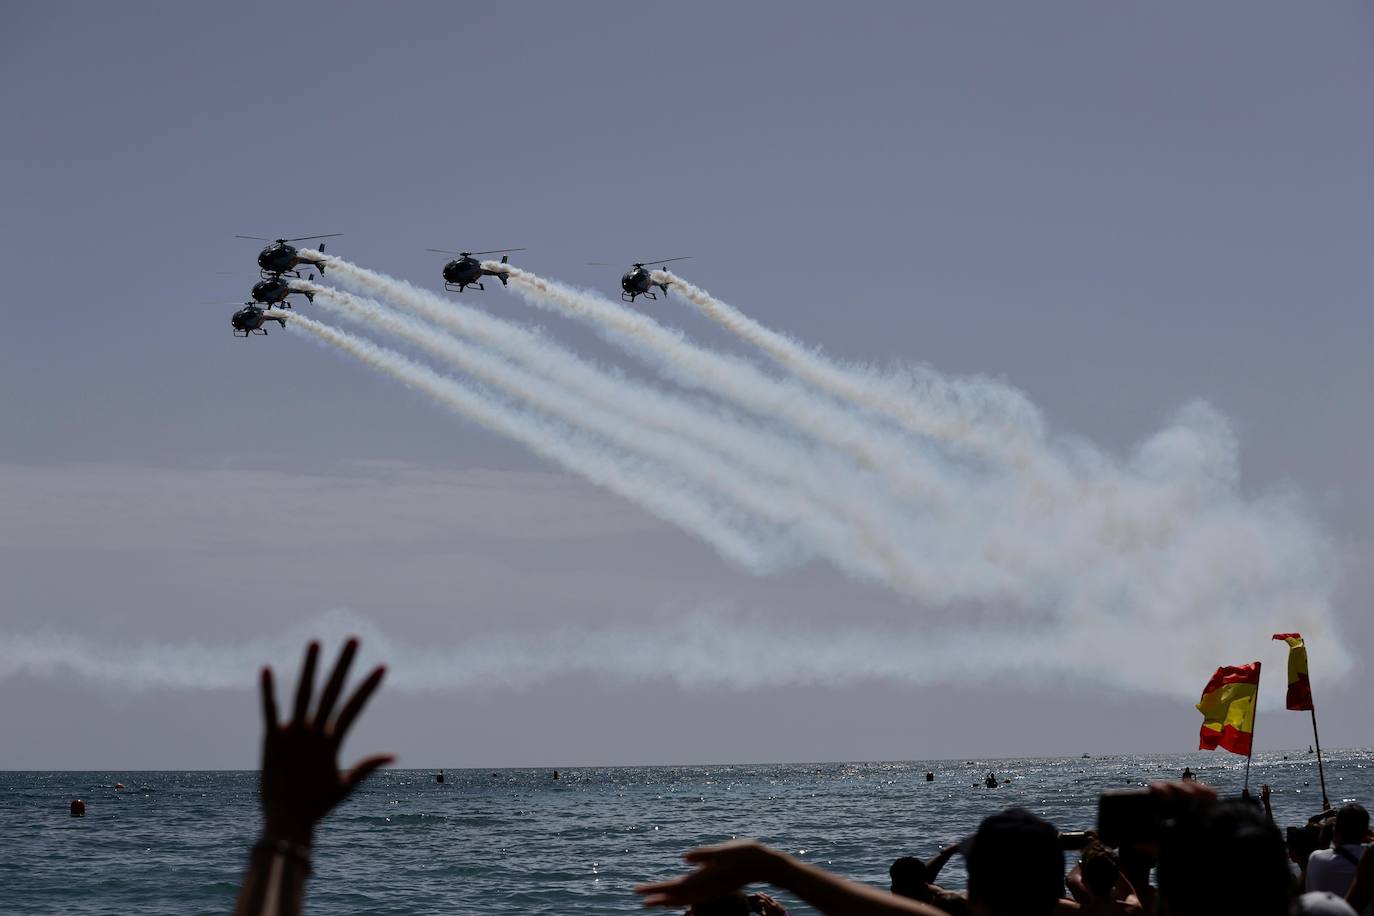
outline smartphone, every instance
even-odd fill
[[[1067,851],[1075,851],[1084,849],[1092,840],[1091,835],[1086,832],[1080,831],[1073,832],[1061,832],[1059,836],[1060,848]]]

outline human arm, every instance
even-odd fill
[[[1128,908],[1134,908],[1135,913],[1144,908],[1132,883],[1124,872],[1119,873],[1116,883],[1113,888],[1113,897]]]
[[[778,901],[768,894],[759,892],[750,896],[758,902],[758,912],[763,916],[789,916],[786,908]]]
[[[926,862],[927,874],[927,883],[936,884],[939,873],[944,866],[959,850],[961,844],[957,842],[948,845],[940,850],[937,854]]]
[[[689,851],[683,858],[696,868],[678,878],[637,886],[634,891],[644,897],[645,906],[679,907],[717,898],[752,883],[766,883],[788,891],[822,913],[849,916],[941,916],[941,911],[927,905],[847,880],[817,867],[806,864],[752,840],[743,840]]]
[[[313,642],[308,646],[290,721],[279,723],[271,668],[263,668],[260,684],[265,729],[260,785],[264,819],[263,837],[253,847],[235,911],[237,916],[257,916],[268,913],[293,916],[301,912],[315,825],[378,768],[393,761],[390,755],[375,755],[364,759],[348,772],[338,770],[337,755],[347,731],[381,681],[386,669],[377,667],[352,694],[332,722],[331,718],[358,646],[356,638],[347,641],[321,696],[313,718],[309,714],[320,644]]]
[[[1075,863],[1073,867],[1065,877],[1065,884],[1074,901],[1083,904],[1093,902],[1094,896],[1082,879],[1081,863]]]

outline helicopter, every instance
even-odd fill
[[[308,300],[313,302],[313,293],[309,291],[298,289],[292,286],[290,281],[279,275],[273,275],[261,280],[254,284],[251,294],[254,301],[266,305],[287,308],[292,307],[286,298],[297,293],[304,295]],[[308,279],[314,281],[314,274],[309,274]]]
[[[252,334],[268,335],[264,324],[270,321],[276,321],[285,329],[285,320],[280,317],[267,317],[265,309],[255,303],[247,303],[232,315],[231,322],[234,336],[246,338]]]
[[[237,238],[272,242],[260,251],[257,258],[261,276],[265,279],[293,271],[299,276],[297,268],[303,264],[317,265],[322,275],[325,264],[309,261],[299,256],[299,249],[289,243],[337,237],[343,234],[330,234],[288,239],[280,238],[274,240],[237,234]],[[326,246],[322,241],[317,250],[322,254]]]
[[[485,269],[477,257],[483,255],[502,254],[501,264],[508,263],[508,256],[502,252],[513,252],[527,250],[522,248],[474,252],[459,252],[436,249],[425,249],[430,252],[457,255],[456,258],[447,262],[442,269],[445,290],[461,292],[468,286],[475,286],[479,289],[486,289],[479,279],[484,276],[497,276],[504,287],[507,283],[508,277],[504,271]]]
[[[657,299],[657,295],[652,290],[652,286],[658,286],[666,298],[668,291],[668,283],[655,284],[651,278],[651,267],[679,260],[691,259],[688,256],[644,262],[634,262],[630,270],[621,277],[621,300],[633,303],[638,296],[643,295],[650,299]],[[611,266],[597,262],[591,262],[599,266]]]

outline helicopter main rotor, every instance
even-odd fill
[[[243,235],[235,235],[236,238],[263,241],[272,243],[283,244],[292,242],[307,241],[336,237],[341,237],[341,233],[328,234],[303,237],[270,239],[262,237]]]
[[[495,254],[499,254],[523,251],[528,249],[522,248],[500,249],[474,252],[468,251],[456,251],[430,248],[425,250],[429,252],[453,255],[461,258]]]

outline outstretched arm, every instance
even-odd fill
[[[1087,904],[1093,902],[1094,898],[1091,890],[1087,887],[1082,878],[1081,863],[1076,863],[1066,876],[1065,884],[1073,899],[1081,904]]]
[[[960,844],[956,842],[949,845],[942,849],[926,863],[928,883],[934,884],[940,872],[944,866],[959,850]]]
[[[678,878],[637,887],[635,892],[642,895],[646,906],[680,907],[720,897],[752,883],[766,883],[789,891],[822,913],[849,916],[941,916],[941,911],[927,905],[847,880],[817,867],[804,864],[791,857],[750,840],[691,850],[684,857],[696,869]]]
[[[301,912],[306,880],[310,871],[310,852],[315,824],[344,799],[376,769],[393,761],[391,755],[375,755],[362,760],[348,773],[338,770],[337,755],[347,731],[379,684],[386,669],[377,667],[348,699],[336,718],[330,721],[358,646],[357,639],[348,639],[321,696],[314,716],[309,714],[320,646],[314,641],[308,646],[290,721],[279,725],[271,668],[262,669],[261,690],[265,730],[260,787],[265,826],[261,839],[254,845],[235,911],[237,916],[295,916]]]

